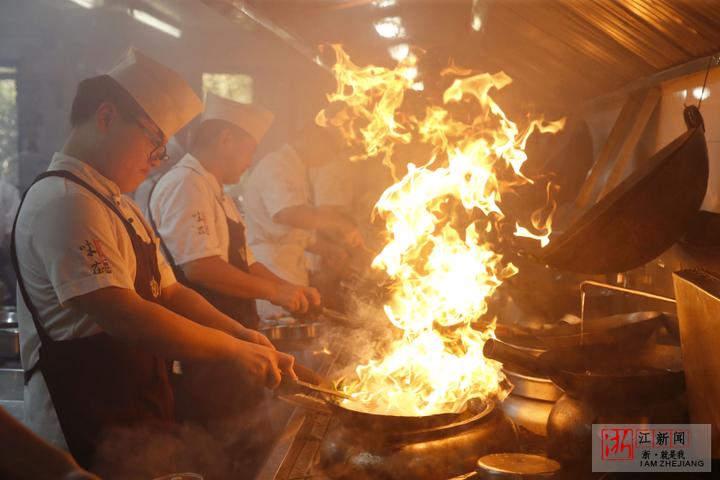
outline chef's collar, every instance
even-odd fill
[[[222,187],[214,175],[207,171],[198,159],[189,153],[187,153],[176,165],[191,169],[204,177],[211,187],[212,190],[217,199],[222,202],[224,197],[224,193]]]
[[[122,198],[122,192],[117,184],[100,173],[89,164],[78,159],[60,152],[55,152],[47,170],[65,170],[75,175],[86,182],[107,198],[113,200],[115,204],[119,206]]]

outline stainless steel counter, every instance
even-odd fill
[[[23,384],[23,371],[19,361],[6,361],[0,368],[0,407],[5,408],[5,410],[18,420],[23,421],[24,417]]]
[[[324,436],[329,424],[330,416],[311,413],[299,408],[294,408],[279,436],[256,480],[322,480],[326,478],[312,473],[321,440]],[[315,369],[320,375],[327,375],[331,370],[340,352],[334,352],[331,345],[330,352],[317,362]],[[296,360],[311,367],[310,363],[302,362],[302,356],[296,356]]]

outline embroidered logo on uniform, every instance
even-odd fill
[[[101,243],[97,238],[92,240],[86,240],[79,248],[86,258],[87,263],[92,273],[96,275],[106,273],[112,273],[112,269],[110,265],[108,257],[104,254]]]
[[[159,297],[161,292],[161,288],[155,278],[152,278],[150,284],[151,293],[154,299]]]
[[[204,212],[198,211],[191,216],[196,220],[196,225],[195,227],[197,231],[198,235],[209,235],[209,228],[206,216]]]

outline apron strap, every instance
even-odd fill
[[[187,279],[182,270],[175,260],[158,229],[157,225],[152,212],[151,203],[152,197],[155,190],[161,179],[172,170],[172,168],[185,168],[203,178],[203,181],[207,181],[201,174],[194,169],[188,166],[175,164],[176,165],[161,175],[153,185],[148,195],[148,202],[147,215],[149,222],[160,242],[161,247],[168,260],[171,264],[176,277],[182,281],[187,283]],[[213,195],[214,199],[218,202],[227,220],[227,213],[222,202],[219,201],[215,195]]]
[[[113,211],[120,219],[126,228],[129,235],[137,235],[131,224],[114,204],[89,184],[70,172],[63,170],[51,170],[38,175],[23,194],[22,198],[13,222],[13,226],[11,236],[11,256],[12,264],[16,274],[19,288],[25,304],[31,315],[33,323],[40,339],[41,344],[49,344],[54,342],[40,322],[40,314],[30,297],[23,279],[17,255],[16,244],[16,230],[20,212],[23,204],[28,193],[33,186],[44,178],[53,177],[60,177],[77,184],[84,188],[94,195]],[[24,372],[24,379],[26,385],[32,376],[38,369],[37,361],[32,367]],[[148,235],[152,239],[152,235],[148,229]]]
[[[150,224],[156,235],[159,239],[161,248],[166,257],[173,269],[175,276],[182,282],[186,282],[187,280],[181,268],[176,263],[172,254],[171,253],[158,229],[157,225],[152,212],[151,203],[152,197],[155,190],[160,181],[171,169],[161,175],[154,183],[148,195],[147,208],[147,216]]]

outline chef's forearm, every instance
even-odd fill
[[[159,304],[146,301],[132,290],[113,287],[107,287],[68,301],[70,307],[89,314],[106,333],[127,343],[167,359],[204,361],[213,360],[219,361],[236,358],[238,351],[243,345],[240,341],[221,331],[203,326],[168,309]]]
[[[337,230],[346,221],[342,215],[334,212],[307,205],[300,205],[286,208],[275,214],[273,218],[274,222],[308,230]]]
[[[258,262],[256,262],[249,266],[250,271],[253,276],[257,276],[268,280],[277,284],[280,283],[290,283],[275,274],[263,264]]]
[[[243,271],[218,257],[209,257],[182,264],[183,271],[189,280],[211,290],[225,295],[239,298],[250,299],[256,298],[272,300],[277,293],[276,282],[266,278],[256,276]]]
[[[239,335],[239,331],[246,329],[242,325],[218,310],[201,295],[193,290],[179,283],[175,283],[169,287],[163,289],[162,300],[163,305],[176,313],[207,327],[217,329],[236,337]]]

